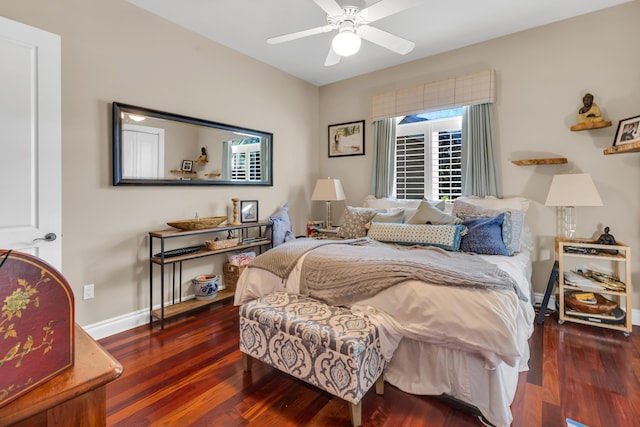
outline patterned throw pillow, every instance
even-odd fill
[[[508,210],[490,209],[457,199],[454,203],[453,210],[454,215],[464,220],[483,217],[486,218],[495,216],[503,212],[505,215],[502,227],[502,235],[503,241],[509,253],[510,256],[521,251],[521,244],[524,227],[525,211],[514,209]]]
[[[344,215],[343,223],[340,227],[337,234],[338,237],[349,239],[363,237],[367,235],[367,225],[378,212],[374,209],[368,208],[363,208],[347,206]]]
[[[369,238],[380,241],[390,243],[396,243],[408,245],[425,245],[434,246],[453,251],[457,251],[460,246],[462,235],[466,230],[466,227],[462,225],[441,225],[417,224],[378,223],[372,222],[368,235]]]
[[[483,217],[465,220],[463,224],[468,228],[468,232],[463,237],[460,246],[460,250],[466,252],[471,252],[479,254],[510,256],[502,238],[502,226],[505,214],[501,214],[488,218]]]

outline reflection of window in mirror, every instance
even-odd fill
[[[260,138],[255,137],[225,142],[230,145],[230,162],[231,166],[230,171],[230,179],[236,181],[259,181],[263,179],[262,174],[263,174],[261,150],[262,146]]]

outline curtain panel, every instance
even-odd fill
[[[500,185],[496,162],[496,155],[494,145],[493,112],[492,104],[482,104],[463,107],[462,132],[462,195],[490,196],[501,197]]]
[[[371,194],[378,198],[388,197],[392,195],[395,172],[396,125],[395,118],[377,120],[374,124],[375,128],[374,135],[374,161],[372,173]]]

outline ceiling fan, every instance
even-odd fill
[[[369,25],[371,23],[413,7],[423,2],[425,0],[383,0],[363,9],[353,6],[341,6],[334,0],[312,0],[327,13],[327,24],[322,26],[267,39],[268,44],[277,44],[305,37],[337,30],[338,34],[333,39],[331,47],[325,61],[324,66],[330,66],[338,64],[342,56],[351,56],[360,50],[361,38],[402,55],[414,50],[415,43]]]

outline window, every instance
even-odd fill
[[[262,179],[261,145],[260,142],[256,142],[249,140],[234,141],[232,146],[231,171],[231,179],[237,181],[258,181]]]
[[[451,200],[461,196],[462,189],[461,136],[462,108],[445,111],[405,117],[398,124],[396,130],[396,158],[395,196],[400,199],[421,199],[425,197],[433,200],[444,199]]]

